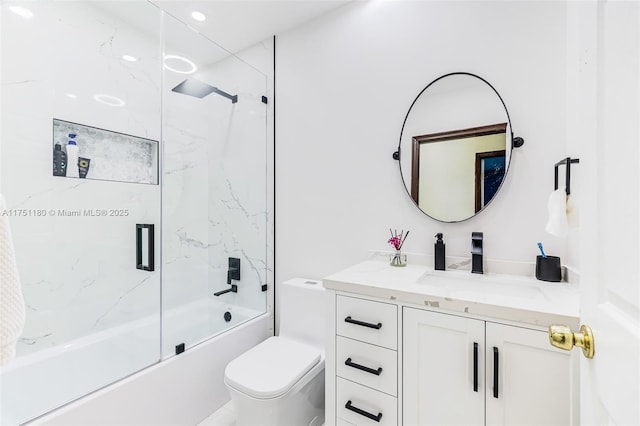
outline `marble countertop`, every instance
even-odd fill
[[[411,304],[443,309],[464,313],[546,327],[551,324],[564,324],[577,328],[579,313],[579,290],[564,282],[556,283],[541,281],[529,276],[488,273],[484,274],[472,274],[468,271],[435,271],[428,266],[412,264],[402,267],[391,267],[387,261],[375,260],[368,260],[323,278],[324,288]]]

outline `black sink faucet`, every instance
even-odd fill
[[[472,268],[471,272],[474,273],[483,274],[483,232],[472,232],[471,248],[472,260]]]

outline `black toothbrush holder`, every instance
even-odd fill
[[[544,257],[539,254],[536,258],[536,266],[535,275],[538,280],[546,281],[551,282],[560,282],[562,278],[562,273],[560,257],[554,256],[548,256]]]

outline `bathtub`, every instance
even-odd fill
[[[45,350],[19,357],[3,368],[0,374],[0,424],[4,426],[22,424],[48,412],[32,424],[85,425],[102,424],[117,425],[161,425],[168,424],[195,425],[229,400],[223,380],[225,366],[232,359],[273,334],[272,316],[232,306],[222,306],[218,300],[206,300],[168,310],[163,317],[164,334],[161,345],[159,315],[109,329]],[[175,344],[186,342],[187,351],[175,357]],[[233,318],[227,323],[222,316],[228,310]],[[159,352],[161,347],[163,360],[159,361]]]

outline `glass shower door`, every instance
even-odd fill
[[[151,264],[161,251],[151,236],[159,240],[160,214],[159,158],[161,61],[160,52],[161,14],[148,2],[64,2],[36,1],[2,5],[2,94],[0,156],[0,190],[7,206],[0,212],[11,228],[14,251],[26,308],[26,323],[17,341],[15,359],[4,359],[0,377],[1,425],[23,423],[157,362],[160,356],[160,266]]]
[[[260,314],[266,311],[266,237],[267,233],[266,178],[266,76],[170,16],[165,16],[164,30],[163,127],[164,156],[163,167],[163,357],[168,357]]]

